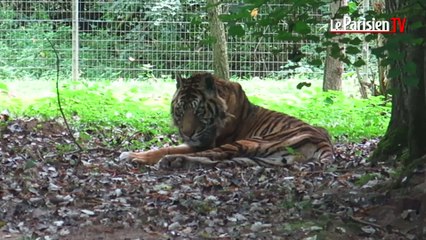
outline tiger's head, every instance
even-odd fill
[[[171,111],[174,124],[178,127],[180,135],[183,139],[185,143],[194,148],[199,149],[205,149],[214,147],[216,138],[225,124],[230,115],[227,111],[227,106],[225,100],[219,96],[218,89],[220,86],[214,76],[209,73],[199,73],[187,78],[183,78],[177,75],[176,82],[176,91],[173,97],[172,102]]]

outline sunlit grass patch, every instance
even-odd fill
[[[60,85],[61,98],[66,115],[70,118],[73,124],[85,126],[92,124],[100,126],[112,126],[127,125],[143,131],[148,131],[153,134],[165,134],[177,131],[172,126],[170,116],[170,102],[175,89],[175,82],[171,80],[164,80],[152,79],[145,81],[62,81]],[[353,140],[382,136],[388,124],[390,112],[390,106],[384,104],[382,100],[377,97],[366,100],[350,97],[346,94],[330,92],[326,93],[321,92],[321,81],[311,81],[312,87],[296,88],[298,82],[307,80],[269,80],[239,80],[252,103],[274,110],[286,113],[297,117],[312,124],[325,127],[334,138]],[[8,109],[14,117],[31,116],[46,118],[56,118],[60,116],[56,99],[55,81],[41,81],[21,80],[23,81],[4,82],[0,96],[0,109]]]

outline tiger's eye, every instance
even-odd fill
[[[204,113],[204,109],[200,108],[199,107],[196,111],[196,115],[199,117],[202,117]]]

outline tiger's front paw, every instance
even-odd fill
[[[119,157],[119,160],[122,161],[127,161],[131,160],[131,152],[122,152]]]
[[[158,157],[154,156],[148,152],[134,153],[136,152],[122,152],[119,157],[119,160],[123,161],[132,161],[130,162],[146,165],[152,165],[158,162]]]

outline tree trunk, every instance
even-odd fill
[[[384,136],[381,140],[379,144],[377,149],[373,152],[372,158],[373,162],[384,161],[397,157],[401,157],[402,153],[407,146],[408,118],[407,120],[408,112],[407,106],[408,106],[406,95],[408,94],[406,87],[403,83],[401,78],[394,78],[390,80],[390,88],[393,89],[392,102],[391,119],[386,132]],[[397,64],[393,64],[395,65],[390,67],[397,67]]]
[[[324,74],[323,85],[323,90],[325,91],[330,90],[334,90],[341,91],[342,89],[342,81],[343,65],[341,61],[337,58],[330,56],[328,52],[326,57]],[[326,51],[329,52],[330,50]]]
[[[421,157],[426,154],[426,100],[425,95],[426,91],[425,84],[425,75],[426,67],[425,69],[426,60],[425,62],[426,54],[426,45],[413,48],[408,54],[408,58],[414,62],[417,68],[416,76],[418,77],[419,81],[417,86],[408,86],[408,120],[409,128],[408,135],[409,159],[416,159]]]
[[[209,19],[209,22],[211,34],[215,40],[213,47],[213,68],[216,75],[223,79],[228,80],[229,78],[229,69],[227,49],[227,42],[224,25],[219,18],[219,16],[221,13],[221,6],[219,0],[207,0],[207,7]]]
[[[386,133],[384,137],[380,142],[377,149],[372,156],[372,161],[383,161],[395,156],[402,161],[404,167],[403,172],[404,175],[409,175],[416,166],[425,163],[420,161],[426,154],[426,73],[425,65],[426,63],[426,46],[424,43],[415,45],[405,41],[399,43],[401,58],[391,65],[391,69],[397,69],[401,72],[398,76],[390,78],[391,86],[393,91],[391,119]],[[408,4],[409,0],[399,1],[399,5],[392,0],[386,0],[386,9],[390,12],[395,14],[404,7],[410,7]],[[411,6],[410,11],[410,22],[413,23],[417,21],[426,22],[426,17],[424,12]],[[425,39],[424,28],[411,29],[407,25],[407,33],[397,33],[393,35],[389,35],[389,40],[398,37],[397,34],[410,34],[415,37]],[[412,72],[406,71],[408,64],[414,64],[416,71]],[[417,82],[408,81],[414,77],[419,81]]]
[[[342,89],[342,84],[343,64],[338,58],[334,58],[331,54],[331,47],[328,47],[326,55],[324,72],[323,87],[324,91],[330,90],[334,90],[341,91]],[[335,15],[339,8],[343,6],[347,6],[347,0],[336,0],[330,3],[330,9],[332,14]],[[338,36],[335,36],[331,41],[338,43]],[[339,46],[340,50],[342,48]]]

